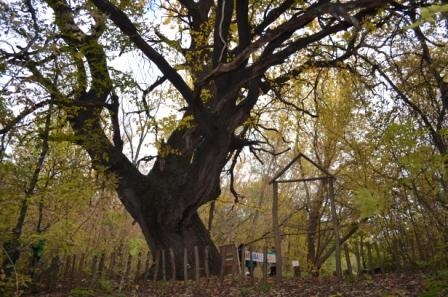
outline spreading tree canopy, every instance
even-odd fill
[[[394,16],[404,13],[415,13],[419,8],[433,3],[409,1],[399,2],[385,0],[317,1],[274,0],[264,1],[241,0],[117,1],[98,0],[86,1],[52,0],[42,1],[0,1],[2,39],[0,47],[1,75],[0,134],[2,138],[1,157],[7,152],[6,148],[30,121],[52,117],[52,124],[40,136],[55,141],[70,141],[82,147],[88,154],[95,169],[113,174],[117,177],[117,191],[123,204],[141,228],[151,250],[172,248],[176,256],[176,266],[181,267],[185,248],[192,252],[194,246],[210,246],[211,272],[218,273],[220,266],[219,254],[197,213],[198,207],[220,196],[220,175],[228,162],[231,170],[235,167],[236,157],[245,147],[255,148],[260,142],[250,137],[255,123],[251,112],[256,105],[267,106],[266,94],[275,93],[272,98],[307,114],[301,107],[278,96],[278,90],[309,68],[339,67],[356,54],[373,27],[381,28]],[[127,55],[126,63],[150,65],[152,73],[143,75],[147,80],[143,82],[112,67],[114,59],[122,54]],[[169,118],[172,124],[161,123],[157,110],[173,104],[178,108],[177,116]],[[157,156],[138,157],[146,138],[157,148]],[[52,125],[65,127],[66,133],[52,133]],[[136,128],[141,133],[136,145],[134,134]],[[131,124],[126,120],[131,114],[137,123]],[[143,162],[148,162],[145,170],[141,170]],[[180,278],[184,270],[176,269]]]

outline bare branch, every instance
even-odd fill
[[[230,178],[230,191],[234,197],[234,202],[237,203],[238,203],[240,197],[241,198],[245,197],[239,194],[238,194],[235,188],[234,181],[234,170],[238,160],[239,154],[241,153],[242,149],[243,148],[239,148],[234,154],[233,156],[231,165],[229,170]]]
[[[30,107],[26,108],[21,112],[1,129],[0,130],[0,134],[5,134],[9,132],[12,128],[27,116],[33,112],[51,103],[53,101],[50,99],[39,102]]]
[[[109,112],[111,119],[113,131],[113,141],[116,148],[120,151],[122,151],[123,147],[123,141],[121,138],[120,127],[118,115],[119,109],[119,99],[117,95],[113,94],[111,97],[111,101],[112,103],[110,105]]]
[[[108,15],[111,20],[120,28],[123,33],[127,35],[136,46],[138,48],[152,61],[157,65],[160,70],[181,94],[189,105],[194,105],[193,101],[194,99],[193,92],[175,69],[166,61],[164,57],[160,54],[150,45],[146,42],[138,32],[135,26],[124,12],[107,0],[92,0],[93,3],[103,12]]]

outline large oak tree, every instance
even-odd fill
[[[5,116],[0,129],[3,138],[29,115],[44,109],[50,104],[64,113],[63,118],[73,131],[70,140],[83,147],[97,170],[105,170],[117,176],[117,191],[123,204],[141,228],[152,251],[173,248],[175,255],[177,270],[181,278],[184,248],[192,251],[194,246],[210,246],[210,269],[216,274],[221,266],[219,254],[197,212],[198,207],[217,198],[220,193],[220,179],[224,166],[246,146],[257,145],[254,141],[246,137],[250,124],[251,111],[263,96],[307,68],[336,66],[354,54],[362,44],[357,33],[364,31],[363,22],[370,18],[370,24],[381,26],[390,14],[398,10],[413,10],[421,4],[396,5],[393,1],[379,0],[329,1],[294,1],[204,0],[154,1],[147,3],[158,14],[165,13],[177,31],[182,33],[182,39],[172,41],[169,35],[144,23],[150,13],[144,13],[144,3],[139,2],[98,0],[86,1],[53,0],[41,1],[25,0],[7,3],[1,2],[2,29],[7,33],[0,47],[2,80],[6,82],[1,95],[22,108],[19,114]],[[137,50],[159,70],[163,77],[143,92],[146,96],[166,80],[183,102],[181,118],[166,140],[158,143],[158,153],[149,172],[144,175],[123,151],[123,127],[118,108],[130,98],[117,87],[120,83],[109,64],[109,57],[117,47],[117,43]],[[352,30],[352,38],[344,39],[339,33]],[[182,65],[174,65],[173,58],[182,59]]]

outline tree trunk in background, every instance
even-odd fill
[[[319,273],[320,268],[320,264],[318,260],[317,249],[319,248],[318,244],[320,239],[319,228],[319,224],[321,217],[321,209],[324,198],[324,196],[321,188],[314,199],[310,201],[309,215],[307,231],[307,254],[308,270],[317,276]]]
[[[28,210],[29,199],[31,198],[35,191],[43,165],[49,150],[48,138],[50,129],[51,113],[52,105],[50,105],[48,113],[46,117],[44,130],[42,134],[42,144],[40,153],[35,166],[34,171],[28,186],[24,189],[25,195],[22,201],[18,217],[15,228],[12,231],[11,239],[3,244],[4,250],[7,254],[2,264],[2,267],[6,267],[6,275],[9,276],[12,272],[16,263],[20,257],[20,238],[22,234]]]

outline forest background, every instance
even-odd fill
[[[274,245],[272,226],[272,190],[270,182],[274,175],[301,152],[336,177],[335,188],[336,207],[341,239],[353,251],[369,244],[376,246],[375,263],[389,270],[446,268],[448,263],[448,82],[447,5],[436,1],[407,2],[401,3],[391,1],[381,12],[359,23],[344,12],[338,14],[330,10],[304,26],[301,34],[310,35],[324,29],[331,21],[350,22],[350,28],[309,44],[300,54],[288,56],[288,61],[269,70],[262,77],[267,86],[243,123],[235,128],[235,134],[248,141],[229,155],[220,175],[222,190],[217,199],[202,204],[197,211],[217,246],[232,243],[250,244],[256,249]],[[70,105],[60,101],[45,83],[56,85],[68,98],[77,92],[79,77],[70,72],[71,67],[79,69],[86,60],[70,49],[71,43],[58,37],[59,32],[52,19],[41,17],[64,1],[48,1],[44,5],[31,1],[1,1],[0,90],[0,236],[2,264],[6,265],[11,259],[11,243],[17,256],[15,270],[26,272],[35,247],[43,243],[42,263],[48,263],[54,254],[110,252],[123,245],[134,255],[148,252],[148,247],[139,225],[122,204],[116,190],[120,179],[106,169],[91,164],[92,159],[73,134],[67,118]],[[98,40],[107,53],[110,77],[114,84],[114,95],[105,103],[113,107],[115,95],[122,99],[114,117],[106,107],[99,116],[106,135],[111,141],[116,142],[115,125],[120,125],[122,148],[130,163],[144,173],[164,166],[163,157],[178,154],[165,145],[169,137],[179,129],[191,129],[192,118],[183,114],[186,108],[185,101],[163,73],[111,24],[107,23]],[[278,217],[282,239],[282,254],[286,261],[299,260],[305,272],[331,274],[334,269],[334,233],[327,182],[317,180],[280,185]],[[122,1],[115,4],[130,17],[144,35],[184,78],[192,86],[196,63],[185,49],[195,32],[185,33],[190,1],[134,2]],[[90,3],[68,0],[79,28],[92,34],[99,28],[89,28],[93,18],[98,25],[107,22]],[[272,8],[292,1],[260,1],[249,5],[253,24],[261,24]],[[287,178],[296,179],[320,176],[321,172],[306,161],[296,163],[285,173]],[[95,85],[94,72],[86,71],[86,85]],[[284,10],[284,19],[293,18],[294,10]],[[237,24],[229,22],[229,33],[238,31]],[[203,88],[202,98],[206,101],[213,97]],[[262,53],[254,51],[249,59],[255,61]],[[298,2],[296,9],[314,4]],[[235,47],[236,41],[229,36],[229,47]],[[211,16],[220,10],[212,4]],[[122,60],[132,64],[124,68]],[[288,263],[284,268],[291,273]]]

